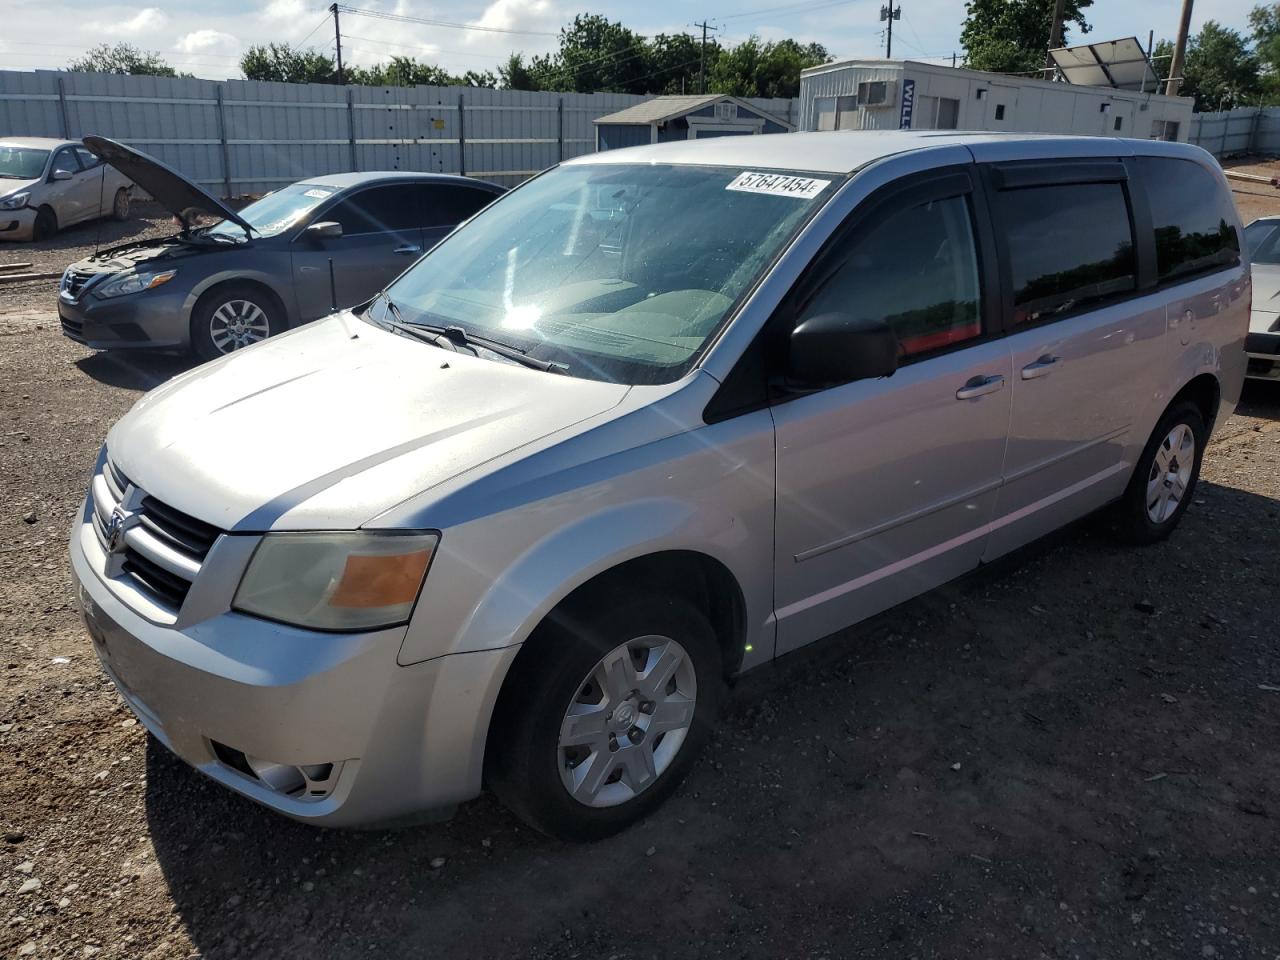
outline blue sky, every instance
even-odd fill
[[[344,56],[353,63],[368,64],[400,52],[433,61],[455,72],[494,68],[511,49],[535,53],[554,47],[554,32],[579,12],[600,13],[647,34],[697,31],[692,22],[706,18],[720,28],[717,36],[734,43],[754,32],[764,38],[823,42],[837,58],[883,55],[880,0],[746,0],[736,5],[727,0],[704,0],[696,7],[687,0],[649,0],[645,5],[599,0],[588,7],[565,0],[496,0],[489,2],[426,3],[401,0],[353,0],[353,6],[490,28],[481,30],[401,23],[343,13]],[[95,43],[125,41],[159,52],[180,69],[214,80],[238,75],[237,58],[248,44],[276,40],[332,49],[332,24],[322,3],[311,0],[169,0],[161,5],[104,3],[75,0],[5,0],[5,29],[0,35],[0,69],[57,68]],[[903,0],[903,19],[894,26],[894,56],[947,59],[956,49],[964,11],[963,0]],[[1095,39],[1137,35],[1144,41],[1151,28],[1158,39],[1176,34],[1178,0],[1097,0],[1089,13]],[[1192,29],[1208,18],[1244,30],[1253,0],[1201,0]]]

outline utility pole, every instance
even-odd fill
[[[336,50],[336,62],[338,85],[344,85],[344,76],[339,18],[339,5],[335,2],[328,7],[333,16],[334,23]]]
[[[1049,38],[1048,49],[1046,53],[1045,68],[1051,68],[1055,65],[1049,52],[1062,46],[1062,31],[1065,12],[1065,0],[1055,0],[1053,16]],[[1051,74],[1048,79],[1053,79]]]
[[[720,29],[716,27],[710,27],[704,19],[703,23],[694,23],[694,25],[702,28],[701,48],[699,62],[699,85],[701,94],[706,94],[706,74],[705,69],[706,49],[708,29],[715,30]]]
[[[1193,5],[1193,0],[1183,0],[1180,24],[1175,47],[1170,66],[1165,93],[1169,96],[1177,96],[1180,88],[1184,66],[1184,60],[1188,37]]]
[[[901,19],[901,8],[900,3],[896,8],[894,5],[894,0],[888,0],[887,6],[882,6],[880,13],[880,21],[887,22],[886,43],[886,59],[892,59],[892,39],[893,21]]]

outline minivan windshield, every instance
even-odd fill
[[[273,236],[288,229],[313,208],[338,191],[335,187],[304,183],[295,183],[265,196],[239,211],[239,216],[251,225],[256,236],[263,237]],[[224,220],[216,224],[207,231],[207,235],[224,236],[236,239],[244,239],[244,230],[233,222]]]
[[[0,178],[26,180],[40,178],[51,151],[43,149],[26,147],[0,143]]]
[[[440,329],[459,327],[467,334],[515,347],[573,376],[627,383],[668,383],[687,371],[705,345],[786,244],[836,188],[835,178],[790,171],[757,172],[741,168],[606,163],[559,166],[492,204],[450,236],[392,284],[371,311],[393,309],[398,320]]]

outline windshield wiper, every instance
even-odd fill
[[[464,328],[454,325],[441,328],[422,325],[422,329],[435,331],[456,347],[469,347],[474,351],[478,348],[486,350],[525,366],[547,372],[564,373],[566,369],[563,364],[558,364],[528,356],[526,351],[506,343],[467,332]]]
[[[384,316],[374,321],[385,328],[444,349],[458,350],[453,342],[441,336],[440,332],[432,328],[407,323],[403,321],[399,308],[383,289],[374,297],[374,302],[380,300],[384,302],[391,317]]]

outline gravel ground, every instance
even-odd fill
[[[1098,521],[1087,521],[947,587],[750,675],[736,687],[719,735],[686,784],[662,810],[626,834],[590,847],[565,846],[530,833],[487,797],[464,806],[450,823],[395,832],[334,833],[297,825],[235,797],[174,760],[139,728],[101,673],[73,608],[64,541],[102,435],[142,391],[183,368],[180,358],[97,356],[61,338],[47,299],[19,309],[6,298],[0,308],[0,667],[0,957],[617,957],[1280,957],[1280,538],[1280,389],[1250,389],[1238,414],[1217,430],[1193,507],[1172,539],[1142,551],[1116,546]]]

